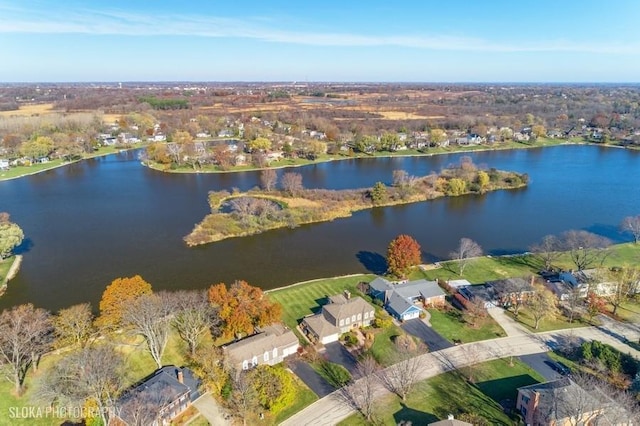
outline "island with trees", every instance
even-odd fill
[[[474,193],[478,195],[492,190],[519,188],[528,184],[528,175],[493,169],[483,170],[477,167],[469,157],[463,157],[458,164],[450,166],[439,173],[420,177],[411,176],[404,170],[394,170],[392,186],[388,186],[379,181],[370,188],[339,190],[305,189],[300,173],[286,172],[281,176],[279,189],[277,173],[269,168],[261,173],[261,188],[244,192],[210,191],[209,196],[210,212],[184,239],[189,246],[193,246],[222,240],[228,238],[258,234],[267,230],[333,220],[337,218],[348,217],[354,212],[370,208],[425,201],[445,196],[457,196]]]

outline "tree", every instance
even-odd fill
[[[222,336],[230,337],[254,333],[255,327],[264,326],[280,320],[282,308],[279,304],[270,301],[264,294],[260,288],[254,287],[243,281],[236,281],[229,288],[223,283],[211,286],[208,291],[209,300],[212,305],[217,308],[222,325]]]
[[[609,252],[602,250],[611,244],[610,240],[606,238],[586,231],[578,230],[571,230],[563,233],[562,246],[564,250],[569,252],[570,258],[578,270],[583,270],[603,262]]]
[[[468,238],[461,238],[458,246],[456,250],[450,253],[451,259],[456,260],[459,270],[459,275],[462,276],[465,268],[472,259],[480,256],[484,253],[480,245],[474,241]]]
[[[278,366],[260,365],[250,371],[250,380],[255,389],[259,403],[265,409],[273,412],[277,412],[288,405],[295,399],[296,395],[292,377],[289,372],[283,368]]]
[[[271,191],[275,188],[277,181],[277,173],[272,169],[266,169],[261,172],[260,180],[262,187],[265,191]]]
[[[477,177],[477,182],[480,187],[480,192],[483,193],[485,192],[490,182],[490,177],[487,172],[486,172],[482,170],[478,172]]]
[[[53,140],[49,137],[45,136],[38,136],[33,140],[25,142],[21,145],[20,151],[24,156],[33,159],[37,159],[48,155],[54,148],[54,144]]]
[[[203,380],[208,389],[216,396],[220,395],[223,389],[230,379],[229,372],[225,367],[223,351],[221,347],[210,345],[206,345],[197,349],[195,353],[191,358],[194,370]]]
[[[552,235],[546,235],[539,243],[532,245],[529,249],[534,255],[542,261],[544,265],[544,269],[548,271],[552,269],[553,262],[554,262],[562,256],[561,245],[561,241],[556,237]]]
[[[375,184],[370,192],[370,196],[373,204],[375,205],[379,205],[385,202],[388,198],[387,189],[383,182],[377,182]]]
[[[421,248],[417,241],[410,236],[405,234],[401,234],[389,243],[387,254],[387,259],[388,269],[391,274],[397,277],[403,278],[407,275],[411,268],[421,263]]]
[[[602,278],[607,282],[602,284],[608,286],[607,290],[604,297],[613,307],[612,315],[616,315],[618,308],[632,296],[634,295],[637,284],[640,279],[640,271],[637,269],[629,267],[623,267],[619,268],[612,268],[603,271]]]
[[[546,136],[546,128],[542,125],[538,125],[533,125],[531,129],[533,135],[537,138],[543,137]]]
[[[109,424],[109,416],[118,396],[124,388],[125,366],[123,356],[107,345],[100,345],[93,347],[87,347],[67,355],[48,369],[36,392],[39,398],[50,404],[57,403],[61,406],[72,406],[81,407],[89,401],[93,401],[99,410],[104,425]]]
[[[631,216],[625,217],[621,223],[620,227],[622,231],[626,232],[630,232],[633,236],[635,245],[639,242],[640,238],[640,215],[636,216]]]
[[[231,373],[231,393],[226,402],[227,407],[232,414],[242,420],[242,424],[246,426],[249,419],[256,414],[259,404],[258,396],[255,387],[251,382],[248,371],[240,370]]]
[[[417,380],[423,365],[422,358],[419,356],[426,351],[425,345],[417,345],[413,339],[407,335],[399,335],[394,341],[394,355],[393,364],[385,370],[382,376],[383,382],[388,389],[397,394],[404,402]]]
[[[217,314],[214,308],[209,303],[206,292],[202,291],[183,291],[170,293],[170,296],[173,300],[173,315],[172,324],[178,333],[181,339],[187,343],[191,357],[194,357],[199,342],[205,333],[212,330],[215,338],[218,334],[218,325]]]
[[[566,310],[568,311],[568,322],[571,323],[574,321],[575,314],[580,312],[579,310],[583,300],[580,289],[571,289],[568,293],[565,303]]]
[[[145,294],[138,297],[125,306],[122,313],[122,321],[123,325],[130,327],[133,332],[143,337],[147,346],[148,351],[157,364],[158,368],[162,367],[162,357],[168,341],[171,324],[171,313],[170,296],[166,293],[160,293],[158,294]]]
[[[464,307],[463,317],[465,321],[473,328],[478,327],[482,320],[486,318],[488,314],[485,304],[484,300],[478,297],[474,297],[471,301],[467,302]]]
[[[594,292],[590,291],[587,296],[586,303],[586,308],[588,317],[588,321],[591,323],[593,319],[599,314],[605,311],[606,307],[606,301],[603,297],[599,296]]]
[[[21,244],[24,238],[23,230],[16,224],[10,221],[10,217],[8,213],[0,213],[0,261],[10,256],[15,248]]]
[[[281,182],[284,191],[288,193],[292,197],[296,196],[299,192],[303,190],[302,175],[298,173],[292,172],[287,172],[282,175]]]
[[[127,278],[116,278],[111,284],[106,287],[99,304],[100,314],[98,321],[99,325],[115,328],[121,325],[122,313],[126,306],[143,295],[147,295],[152,293],[151,285],[147,282],[138,274],[133,277]]]
[[[405,199],[410,196],[413,191],[415,185],[416,179],[415,177],[410,175],[404,170],[393,170],[393,185],[396,189],[401,199]]]
[[[259,137],[248,141],[246,145],[247,149],[251,152],[258,151],[265,151],[271,149],[272,144],[270,140],[264,137]]]
[[[557,313],[557,297],[549,290],[540,284],[533,287],[535,292],[527,297],[526,304],[534,320],[534,327],[537,331],[540,321],[545,318],[553,315]]]
[[[463,194],[466,190],[466,182],[459,178],[453,178],[447,181],[446,194],[452,196],[458,196]]]
[[[358,361],[356,367],[357,375],[360,379],[340,389],[341,394],[347,403],[359,411],[365,418],[370,423],[375,405],[375,395],[376,387],[379,382],[379,377],[380,367],[372,356],[368,355]]]
[[[20,395],[23,389],[24,380],[29,369],[33,364],[37,365],[40,356],[45,353],[49,346],[52,326],[49,312],[40,308],[36,308],[31,304],[23,304],[8,310],[4,310],[0,315],[0,363],[7,371],[6,377],[14,386],[15,394]]]
[[[501,299],[503,306],[509,307],[513,309],[514,317],[518,319],[519,310],[526,302],[527,297],[532,289],[530,284],[527,280],[520,278],[511,278],[492,282],[496,295]]]
[[[89,341],[95,331],[93,323],[93,316],[90,303],[85,303],[72,306],[68,308],[60,310],[58,314],[53,319],[54,330],[56,337],[56,343],[58,347],[70,345],[79,345],[82,349]]]
[[[446,138],[446,134],[444,130],[440,129],[431,129],[429,133],[431,143],[438,145],[443,142]]]

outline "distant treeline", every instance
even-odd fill
[[[154,96],[147,96],[143,97],[140,97],[138,101],[148,103],[154,110],[169,110],[184,109],[188,109],[189,107],[188,101],[186,99],[166,98],[160,99]]]

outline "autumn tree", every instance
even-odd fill
[[[24,238],[23,230],[16,224],[10,221],[10,217],[8,213],[2,212],[4,213],[0,213],[0,261],[10,256],[15,248],[21,244]]]
[[[122,312],[122,324],[130,328],[132,332],[143,337],[145,341],[147,350],[157,364],[158,368],[162,368],[162,357],[165,349],[168,342],[171,325],[171,307],[169,294],[163,292],[156,294],[144,294],[136,298],[125,305]]]
[[[271,169],[266,169],[261,172],[260,176],[260,180],[262,188],[266,191],[271,191],[275,188],[277,181],[277,174],[275,170]]]
[[[429,135],[431,143],[438,145],[446,140],[446,134],[444,130],[435,128],[430,130]]]
[[[209,331],[214,331],[213,337],[218,337],[218,323],[217,312],[211,305],[208,300],[206,292],[202,291],[190,291],[183,290],[170,293],[173,316],[172,321],[173,326],[182,340],[187,343],[190,355],[194,357],[198,344],[204,335]]]
[[[147,282],[138,274],[133,277],[127,278],[116,278],[111,284],[106,287],[99,304],[100,312],[100,316],[97,321],[99,325],[113,328],[117,328],[121,324],[122,314],[126,306],[142,295],[147,295],[152,293],[151,285]]]
[[[404,278],[408,274],[412,267],[418,266],[421,262],[421,248],[417,241],[410,236],[405,234],[401,234],[389,243],[387,254],[387,261],[389,273],[397,277]]]
[[[534,255],[537,258],[544,264],[544,269],[548,271],[552,269],[553,263],[562,256],[562,252],[561,241],[556,236],[550,235],[545,235],[539,243],[533,244],[529,249]]]
[[[264,137],[258,137],[245,143],[247,148],[250,152],[259,151],[265,151],[271,149],[272,144],[270,140]]]
[[[459,178],[452,178],[447,182],[446,191],[446,195],[454,196],[458,196],[464,194],[466,190],[466,182]]]
[[[296,196],[299,192],[303,190],[303,184],[302,175],[299,173],[291,172],[287,172],[282,175],[281,181],[282,189],[286,192],[291,196]]]
[[[76,345],[82,347],[86,345],[94,334],[95,330],[93,323],[93,315],[89,303],[74,305],[68,308],[61,309],[53,319],[54,330],[56,338],[56,346],[61,347],[69,345]]]
[[[194,370],[203,380],[208,390],[217,396],[221,395],[223,389],[230,379],[229,372],[225,365],[224,353],[221,347],[210,345],[204,345],[201,347],[197,348],[195,354],[190,359]]]
[[[459,271],[459,275],[462,276],[465,268],[472,259],[480,256],[484,253],[480,245],[474,241],[468,238],[461,238],[458,246],[454,252],[453,250],[450,254],[451,259],[456,261]]]
[[[264,326],[280,320],[282,309],[280,305],[269,300],[264,294],[260,288],[251,286],[246,281],[236,281],[229,288],[223,283],[211,286],[208,291],[209,302],[217,309],[221,322],[222,336],[229,337],[252,334],[256,327]]]
[[[40,308],[36,308],[31,304],[23,304],[2,312],[0,316],[0,365],[5,372],[5,376],[14,386],[15,392],[18,396],[22,393],[24,381],[29,368],[38,364],[39,358],[49,348],[52,325],[49,312]]]
[[[255,390],[260,405],[265,409],[273,412],[277,412],[291,403],[296,398],[296,393],[293,380],[291,374],[285,369],[279,366],[272,366],[266,365],[260,365],[250,371],[250,380]]]
[[[563,250],[568,251],[572,261],[578,270],[583,270],[603,262],[609,252],[602,250],[611,244],[610,240],[606,238],[587,231],[579,230],[571,230],[563,233],[562,244]]]
[[[39,136],[34,139],[23,143],[20,149],[21,154],[32,159],[37,159],[41,157],[47,156],[54,148],[54,142],[50,137],[46,136]]]
[[[103,425],[109,424],[109,418],[117,398],[124,388],[125,364],[123,356],[108,345],[97,345],[87,347],[67,355],[53,365],[47,370],[36,391],[37,399],[51,405],[56,404],[69,407],[82,407],[90,401],[97,406]]]
[[[249,420],[255,420],[257,410],[259,407],[259,400],[257,391],[250,379],[249,372],[244,370],[231,372],[231,392],[225,403],[230,412],[235,417],[239,418],[244,426],[247,426]]]
[[[587,296],[586,303],[586,309],[589,322],[591,323],[596,316],[605,311],[607,305],[607,301],[602,297],[598,295],[594,292],[590,291]]]
[[[476,180],[480,188],[480,192],[483,193],[486,191],[489,185],[490,181],[490,177],[488,173],[482,170],[480,170],[477,175]]]
[[[554,315],[557,313],[557,298],[552,292],[542,285],[534,285],[534,293],[528,296],[526,300],[526,304],[534,321],[534,329],[538,329],[541,320]]]
[[[640,215],[635,216],[628,216],[623,219],[620,225],[620,229],[624,232],[628,232],[631,233],[634,239],[634,243],[637,244],[640,239]]]

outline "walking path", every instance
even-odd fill
[[[508,323],[510,317],[501,318],[500,323],[504,322],[513,334],[507,337],[476,342],[452,347],[420,356],[421,367],[418,380],[424,380],[446,372],[461,368],[473,364],[511,356],[520,356],[546,352],[560,344],[567,339],[599,340],[635,357],[640,360],[640,352],[626,345],[608,330],[603,327],[589,327],[540,333],[524,333]],[[355,408],[342,399],[340,389],[317,401],[280,424],[286,426],[297,426],[306,425],[323,426],[334,425],[356,412]],[[379,382],[375,387],[374,394],[376,399],[391,393]]]

